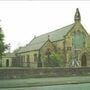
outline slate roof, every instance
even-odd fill
[[[61,28],[51,32],[44,34],[34,38],[31,42],[24,47],[23,47],[18,50],[18,53],[23,52],[29,51],[36,50],[40,49],[43,45],[48,39],[48,35],[51,42],[52,42],[64,39],[64,37],[67,33],[70,29],[71,31],[71,27],[72,28],[74,24],[70,24],[72,25],[69,25],[65,27]]]
[[[13,53],[4,53],[6,54],[2,57],[6,58],[15,57],[15,54]]]

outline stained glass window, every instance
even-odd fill
[[[82,32],[78,31],[76,32],[74,32],[73,37],[73,46],[75,49],[79,49],[84,47],[85,46],[85,42],[84,35]]]

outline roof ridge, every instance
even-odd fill
[[[58,29],[45,33],[38,36],[37,35],[35,39],[41,36],[54,32],[67,27],[74,24],[75,23],[65,26],[61,27],[63,28],[58,28]]]

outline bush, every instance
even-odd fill
[[[63,67],[64,65],[64,60],[63,55],[60,55],[62,54],[55,52],[53,52],[48,56],[49,55],[45,56],[44,63],[46,67]]]

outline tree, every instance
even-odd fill
[[[51,52],[51,54],[46,55],[44,58],[44,63],[46,67],[63,67],[64,65],[64,57],[61,53],[55,52]]]
[[[0,29],[0,62],[2,58],[2,54],[3,55],[5,50],[4,39],[4,35],[1,28]]]
[[[51,66],[56,67],[63,67],[64,65],[64,60],[63,56],[59,53],[55,52],[53,52],[50,57],[51,58],[50,62],[51,60]]]

